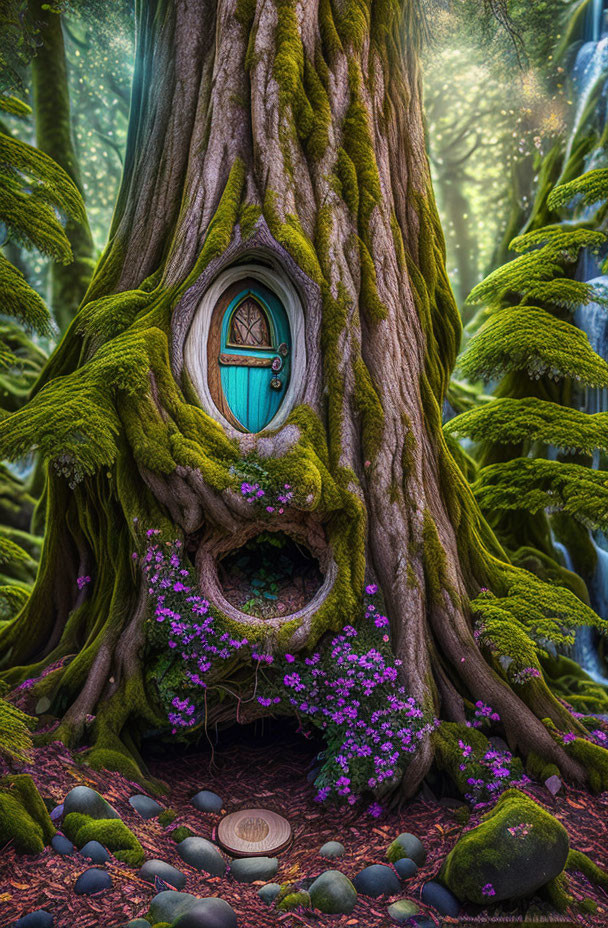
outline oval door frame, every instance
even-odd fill
[[[272,420],[265,426],[264,431],[279,427],[302,397],[305,384],[306,358],[304,319],[300,298],[289,278],[269,267],[252,263],[232,266],[219,275],[204,294],[194,315],[184,344],[184,358],[186,371],[204,409],[231,432],[243,434],[243,427],[237,423],[224,400],[220,384],[220,395],[212,382],[214,368],[219,372],[218,363],[210,364],[211,340],[214,336],[211,324],[216,308],[229,289],[233,294],[224,307],[245,287],[248,277],[266,286],[280,300],[286,312],[291,333],[291,375],[282,403]],[[219,354],[220,341],[218,341],[216,359]]]

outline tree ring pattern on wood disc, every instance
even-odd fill
[[[291,840],[292,833],[290,823],[277,813],[264,809],[253,808],[230,813],[219,822],[217,837],[222,848],[230,854],[241,857],[270,856],[286,849]]]

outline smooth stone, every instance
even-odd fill
[[[401,879],[407,879],[415,876],[418,871],[418,867],[412,859],[408,858],[402,858],[394,862],[393,866],[400,878]]]
[[[417,837],[410,833],[402,833],[392,842],[387,851],[387,858],[392,863],[399,859],[406,857],[412,859],[419,867],[423,865],[426,859],[426,852],[422,843]]]
[[[54,916],[46,910],[40,909],[27,914],[18,919],[14,924],[14,928],[51,928],[54,924]]]
[[[345,851],[345,847],[340,842],[334,841],[330,841],[321,846],[319,853],[321,857],[328,859],[335,859],[344,855]]]
[[[159,893],[151,899],[149,910],[148,917],[152,925],[162,922],[167,922],[172,924],[175,920],[194,906],[200,900],[192,894],[167,890]]]
[[[158,816],[163,811],[163,807],[157,802],[148,796],[141,794],[136,794],[128,799],[128,802],[143,819],[150,819]]]
[[[63,816],[64,810],[64,804],[62,803],[54,807],[50,813],[50,817],[53,822],[58,821]]]
[[[71,813],[75,812],[87,815],[94,819],[116,819],[120,817],[114,808],[96,791],[86,786],[77,786],[72,789],[65,798],[63,811],[66,816]]]
[[[175,928],[237,928],[237,920],[235,912],[225,900],[219,897],[209,897],[199,901],[187,912],[179,918],[175,924]]]
[[[138,873],[139,877],[159,888],[158,880],[168,888],[173,887],[179,891],[183,889],[186,883],[186,875],[168,863],[164,861],[156,859],[152,859],[145,862],[140,869]]]
[[[420,912],[419,907],[414,903],[409,900],[399,900],[388,907],[387,911],[389,916],[395,921],[399,923],[404,923],[409,922],[412,917]]]
[[[203,812],[215,813],[216,814],[220,813],[223,807],[223,801],[221,797],[212,791],[206,790],[201,790],[190,800],[197,810]]]
[[[46,696],[42,696],[38,701],[36,705],[34,710],[36,715],[43,715],[49,711],[51,704],[51,700]]]
[[[230,865],[230,875],[239,882],[249,883],[259,880],[269,880],[277,873],[278,867],[278,858],[274,857],[249,857],[251,858],[234,859]]]
[[[195,868],[217,876],[223,876],[226,870],[226,863],[216,847],[209,840],[196,836],[186,838],[177,845],[177,849],[180,856],[186,863]]]
[[[80,850],[80,854],[84,857],[90,859],[93,863],[100,864],[107,862],[110,858],[110,854],[100,842],[96,840],[91,840],[84,845]]]
[[[112,880],[110,875],[107,871],[97,868],[89,868],[78,877],[74,886],[74,892],[77,894],[90,895],[108,889],[112,887]]]
[[[61,834],[56,834],[51,840],[51,847],[58,853],[63,856],[71,855],[75,853],[75,848],[72,842],[68,838]]]
[[[325,914],[350,914],[357,901],[357,892],[352,882],[343,874],[339,871],[329,870],[321,874],[310,886],[309,890],[312,906]]]
[[[436,928],[436,924],[429,916],[422,914],[411,917],[409,923],[412,928]]]
[[[460,902],[448,888],[436,881],[432,880],[424,884],[422,888],[421,897],[424,904],[434,907],[440,914],[452,917],[456,917],[459,913],[462,907]]]
[[[399,893],[401,889],[399,881],[395,873],[390,867],[383,865],[375,864],[365,868],[355,876],[353,882],[356,890],[360,894],[376,898],[383,895],[391,896]]]
[[[141,918],[137,918],[130,921],[126,924],[125,928],[150,928],[150,923],[145,919]]]
[[[271,882],[264,885],[258,891],[258,895],[266,904],[270,905],[276,898],[281,888],[280,884]]]

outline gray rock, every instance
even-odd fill
[[[75,894],[91,895],[112,887],[112,880],[110,874],[106,871],[99,868],[89,868],[82,873],[76,881],[74,888]]]
[[[188,912],[181,916],[175,924],[175,928],[237,928],[237,920],[235,912],[227,902],[219,897],[210,897],[198,901]]]
[[[387,858],[392,863],[401,858],[407,857],[413,860],[419,867],[423,865],[426,859],[426,852],[420,840],[411,833],[402,833],[392,842],[387,851]]]
[[[75,853],[75,848],[72,842],[68,838],[61,834],[56,834],[51,840],[51,847],[58,853],[63,856],[71,855]]]
[[[366,867],[356,875],[353,881],[355,887],[358,893],[376,898],[383,895],[390,896],[400,892],[401,887],[398,879],[394,871],[388,866],[376,864]]]
[[[220,796],[213,792],[206,790],[202,790],[193,797],[191,801],[192,803],[198,811],[213,813],[217,814],[221,812],[223,805],[223,801]]]
[[[54,924],[54,916],[46,910],[40,909],[27,914],[18,919],[14,924],[14,928],[51,928]]]
[[[126,924],[125,928],[150,928],[150,923],[146,919],[142,918],[138,918],[131,920]]]
[[[163,807],[153,799],[143,794],[137,794],[130,797],[128,801],[132,807],[142,818],[147,819],[158,817],[163,810]]]
[[[269,880],[277,874],[278,866],[278,859],[267,857],[249,857],[251,858],[236,859],[231,862],[230,867],[231,876],[239,882],[249,883],[259,880]]]
[[[183,889],[186,883],[186,875],[168,863],[157,859],[152,859],[145,862],[140,869],[138,873],[139,877],[160,889],[163,887],[158,884],[163,884],[166,888],[173,887],[179,891]]]
[[[55,806],[50,813],[50,817],[53,822],[57,821],[63,816],[64,810],[64,804],[60,804]]]
[[[168,890],[159,893],[151,899],[148,917],[150,921],[153,925],[159,922],[168,922],[172,924],[175,920],[193,907],[201,899],[188,893],[179,892]]]
[[[422,887],[421,898],[424,904],[434,907],[440,914],[452,917],[456,917],[459,913],[462,907],[460,902],[449,889],[437,881],[433,880],[428,882]]]
[[[80,854],[84,857],[89,859],[96,864],[102,864],[106,862],[110,859],[110,854],[100,842],[95,840],[91,840],[84,845],[80,850]]]
[[[76,812],[87,815],[94,819],[116,819],[120,817],[114,808],[96,791],[86,786],[77,786],[72,789],[65,798],[63,813],[66,816],[72,812]]]
[[[412,859],[408,858],[402,858],[394,862],[393,866],[401,880],[408,879],[416,875],[418,871],[418,867]]]
[[[388,914],[395,922],[402,923],[410,923],[410,919],[420,911],[418,906],[414,903],[412,901],[403,899],[396,902],[390,905],[387,910]]]
[[[177,845],[177,849],[180,856],[185,862],[196,869],[204,871],[212,875],[223,876],[226,870],[226,863],[216,847],[209,840],[196,836],[191,836],[186,838]]]
[[[281,888],[280,884],[271,882],[264,885],[258,891],[258,895],[266,904],[270,905],[276,898]]]
[[[352,882],[341,872],[334,870],[328,870],[321,874],[310,886],[309,893],[313,907],[326,914],[350,914],[357,901],[357,892]]]
[[[36,715],[43,715],[49,711],[51,704],[51,700],[46,696],[42,696],[37,702],[34,710]]]
[[[345,851],[345,847],[340,842],[334,841],[330,841],[321,846],[319,853],[321,857],[328,859],[335,859],[344,855]]]

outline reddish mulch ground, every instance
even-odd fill
[[[316,876],[325,869],[337,867],[352,878],[365,864],[384,863],[386,847],[401,831],[411,831],[422,839],[428,852],[427,862],[416,878],[407,882],[402,895],[416,900],[422,883],[433,877],[462,830],[449,807],[431,798],[414,800],[403,813],[376,820],[358,810],[321,807],[314,800],[314,791],[305,778],[312,759],[312,748],[302,739],[288,738],[280,743],[256,745],[249,737],[241,743],[229,742],[216,750],[211,769],[209,751],[172,756],[150,763],[152,773],[169,784],[170,792],[161,802],[179,813],[174,822],[165,829],[155,820],[142,821],[126,800],[141,789],[116,773],[97,772],[76,764],[59,742],[36,752],[36,762],[28,768],[43,795],[61,803],[69,789],[81,782],[102,792],[138,836],[148,857],[166,860],[187,874],[186,891],[199,895],[222,895],[238,914],[240,928],[300,928],[304,926],[383,928],[394,924],[386,914],[387,902],[361,898],[351,916],[334,917],[297,913],[281,914],[267,907],[256,895],[260,884],[244,885],[226,878],[206,877],[182,862],[168,833],[182,823],[203,837],[213,838],[219,816],[197,812],[188,801],[201,788],[211,788],[223,796],[226,811],[261,804],[288,817],[296,835],[291,848],[281,855],[277,882]],[[145,912],[156,890],[138,878],[135,870],[117,862],[107,865],[113,877],[113,889],[89,898],[74,894],[75,878],[89,866],[80,856],[62,857],[47,848],[38,856],[19,856],[11,847],[0,849],[0,927],[6,928],[19,916],[41,907],[54,911],[56,928],[114,928]],[[608,868],[608,794],[595,798],[568,786],[554,799],[543,786],[530,789],[531,796],[541,800],[568,828],[573,846],[588,853],[600,865]],[[565,925],[608,927],[608,896],[577,874],[571,885],[577,897],[591,896],[600,906],[596,915],[587,918],[571,913],[558,918]],[[506,925],[522,923],[522,914],[514,910],[505,914],[495,910],[471,909],[457,921],[435,919],[437,925]],[[323,861],[317,853],[321,845],[331,839],[341,840],[347,853],[339,862]],[[539,925],[549,919],[539,914]]]

